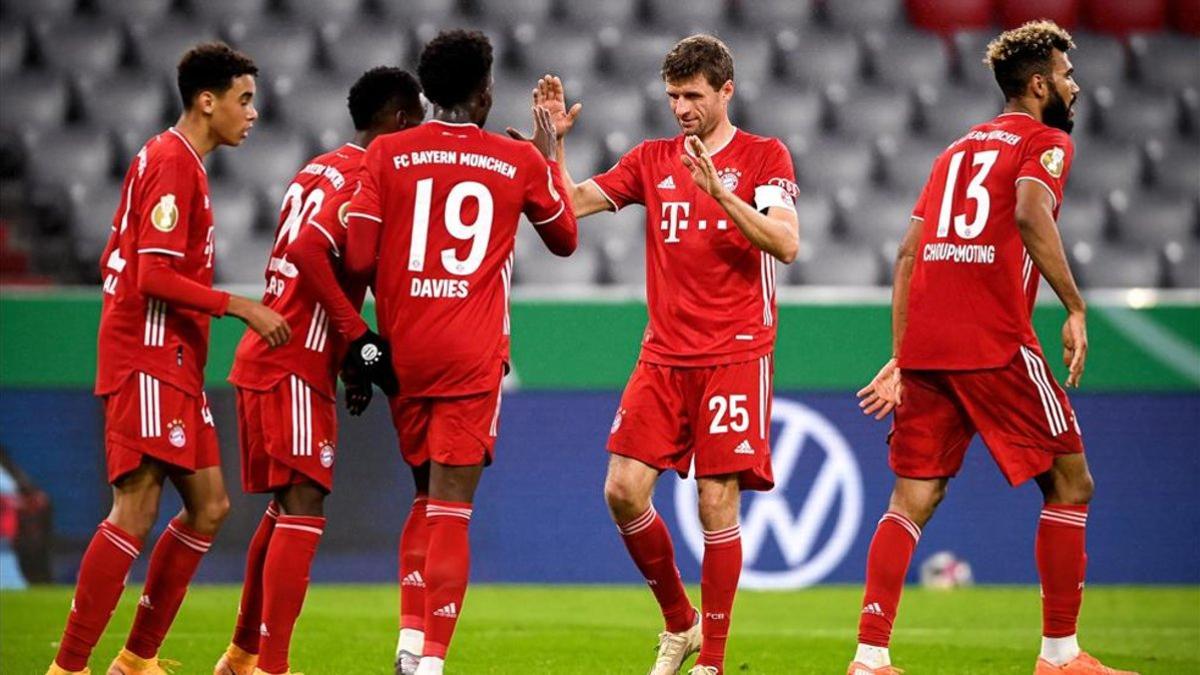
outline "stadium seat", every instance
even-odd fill
[[[796,262],[788,267],[789,276],[794,283],[822,286],[878,286],[885,282],[886,276],[883,264],[878,254],[872,249],[866,247],[830,242],[820,246],[801,246],[800,254]]]
[[[994,7],[994,0],[907,0],[906,5],[909,20],[915,27],[945,34],[963,30],[976,30],[990,27],[993,23]]]
[[[925,137],[947,144],[962,136],[974,126],[991,120],[1003,111],[1004,97],[996,85],[986,88],[970,88],[949,87],[940,89],[923,88],[919,97],[921,129]]]
[[[3,21],[0,25],[0,77],[19,72],[25,66],[28,47],[28,35],[24,26],[14,22]]]
[[[100,129],[84,127],[70,127],[27,137],[26,150],[29,162],[27,175],[32,184],[40,186],[65,186],[75,183],[93,185],[116,178],[115,167],[115,152],[107,133]]]
[[[883,192],[846,190],[839,193],[837,199],[841,220],[850,239],[870,246],[886,256],[893,257],[910,224],[914,198],[910,195],[899,195]]]
[[[331,148],[352,138],[354,130],[347,99],[351,82],[346,78],[324,76],[294,77],[289,76],[280,79],[274,84],[272,100],[279,121],[292,127],[306,132],[318,139],[322,148]]]
[[[170,101],[177,97],[172,87],[159,76],[153,73],[128,74],[121,73],[104,77],[84,77],[79,80],[79,100],[85,120],[98,127],[118,132],[128,129],[144,130],[164,128],[168,122],[165,114]]]
[[[821,96],[813,92],[791,87],[766,87],[757,92],[756,96],[743,100],[741,108],[746,130],[756,134],[784,139],[795,133],[814,138],[820,132],[824,113],[824,103]]]
[[[726,0],[690,0],[686,2],[675,0],[645,0],[648,13],[648,19],[658,25],[681,35],[685,35],[698,32],[721,34],[723,30],[732,20],[728,12]]]
[[[70,186],[67,193],[70,202],[71,232],[76,260],[84,269],[98,270],[101,256],[111,234],[115,216],[122,194],[122,182],[113,180],[92,185],[80,183]]]
[[[264,272],[274,240],[270,234],[258,234],[238,242],[234,242],[228,237],[223,238],[218,230],[215,240],[216,254],[214,269],[218,283],[227,284],[247,284],[256,290],[246,294],[252,297],[259,297],[265,283]]]
[[[1093,28],[1103,32],[1120,35],[1135,32],[1161,29],[1165,25],[1167,4],[1167,0],[1138,0],[1134,2],[1127,0],[1085,0],[1082,15],[1087,17],[1089,25]]]
[[[740,24],[761,30],[800,29],[811,23],[814,12],[814,0],[735,0],[732,10],[732,14]]]
[[[237,21],[255,21],[267,13],[271,0],[189,0],[188,7],[192,15],[208,21],[218,22]]]
[[[788,144],[794,158],[797,177],[802,191],[816,191],[832,195],[845,188],[856,189],[871,182],[875,169],[875,156],[870,144],[865,142],[822,139],[801,147],[794,144]]]
[[[219,154],[220,176],[244,184],[261,188],[268,192],[282,194],[292,177],[312,155],[311,149],[301,136],[292,130],[267,127],[254,129],[241,147],[234,149],[225,149]]]
[[[607,212],[590,217],[594,222],[584,228],[592,228],[601,233],[600,248],[604,255],[605,263],[605,278],[608,282],[628,286],[645,286],[646,280],[646,239],[645,208],[632,204],[615,213]]]
[[[1172,91],[1177,90],[1185,86],[1199,86],[1200,80],[1200,39],[1170,34],[1140,34],[1130,38],[1130,48],[1133,55],[1136,75],[1140,83],[1144,86]]]
[[[979,89],[988,88],[998,92],[997,84],[991,69],[984,61],[989,42],[996,37],[996,32],[988,30],[972,30],[955,32],[952,39],[956,61],[955,74],[960,83]]]
[[[1115,141],[1144,142],[1151,139],[1159,139],[1168,142],[1181,131],[1181,118],[1177,97],[1167,93],[1129,89],[1113,90],[1102,88],[1096,94],[1097,112],[1101,115],[1100,124],[1106,137]]]
[[[912,31],[871,31],[866,38],[866,44],[872,79],[881,86],[901,88],[931,83],[942,85],[951,75],[951,60],[947,51],[947,45],[940,39],[927,33]]]
[[[1064,204],[1060,211],[1057,222],[1058,228],[1065,247],[1069,250],[1076,244],[1082,242],[1099,242],[1108,238],[1108,208],[1104,199],[1084,194],[1077,195],[1069,192],[1064,199]]]
[[[1200,246],[1193,245],[1176,249],[1168,249],[1166,255],[1166,268],[1168,283],[1170,287],[1200,289]]]
[[[369,69],[383,65],[399,66],[411,69],[412,61],[412,41],[409,34],[395,25],[376,21],[367,21],[359,23],[333,24],[323,27],[321,31],[322,44],[331,67],[348,78],[356,78]]]
[[[553,287],[559,287],[565,285],[592,285],[599,280],[601,267],[599,254],[595,248],[582,242],[573,254],[566,258],[555,255],[548,251],[530,224],[522,219],[516,245],[516,261],[514,265],[514,284],[527,286],[534,285]]]
[[[366,0],[284,0],[283,7],[286,13],[291,17],[302,22],[319,26],[331,22],[340,22],[353,20],[363,13],[366,5]]]
[[[173,3],[168,1],[158,0],[91,0],[91,4],[99,14],[121,21],[144,21],[155,22],[163,19],[172,11]]]
[[[885,137],[879,141],[879,154],[883,163],[882,171],[885,184],[895,193],[908,196],[910,201],[914,203],[928,179],[934,159],[954,140],[953,138],[930,140],[914,137],[895,138]]]
[[[730,49],[734,58],[735,80],[736,85],[755,84],[769,87],[776,76],[776,58],[774,42],[757,33],[735,32],[722,32],[722,38]]]
[[[834,227],[836,223],[834,207],[832,201],[828,196],[815,192],[799,194],[795,202],[800,233],[801,247],[812,246],[820,246],[835,237]]]
[[[494,25],[506,25],[529,24],[536,26],[547,24],[555,8],[553,0],[476,0],[479,17],[489,24]]]
[[[174,80],[178,63],[186,51],[196,44],[218,39],[218,32],[213,24],[194,19],[168,18],[160,22],[138,21],[130,23],[131,40],[130,44],[138,62],[144,70],[168,75]]]
[[[602,35],[603,64],[608,75],[627,81],[641,81],[645,78],[658,78],[664,58],[677,41],[674,37],[658,34],[630,32],[617,36],[614,31],[605,31]]]
[[[1103,85],[1116,86],[1127,80],[1130,73],[1128,50],[1123,42],[1115,37],[1100,34],[1078,31],[1071,35],[1077,47],[1068,54],[1075,69],[1075,78],[1082,88],[1093,90]]]
[[[66,17],[72,15],[77,9],[78,0],[5,0],[2,9],[5,21],[10,21],[30,18],[49,19]]]
[[[822,12],[829,25],[837,29],[857,31],[866,28],[888,28],[904,22],[903,0],[856,0],[852,2],[826,2],[821,5]]]
[[[831,118],[834,126],[841,135],[850,138],[870,139],[885,135],[904,136],[912,132],[915,107],[912,96],[905,91],[876,88],[865,88],[848,90],[839,86],[830,88]]]
[[[548,73],[557,75],[569,83],[573,80],[577,82],[592,77],[598,69],[599,49],[595,35],[590,33],[574,33],[555,29],[551,27],[524,27],[514,32],[510,48],[510,60],[517,70],[530,78],[528,89],[532,87],[536,78]],[[572,93],[568,88],[567,95],[572,97]]]
[[[568,22],[578,27],[593,30],[611,26],[628,26],[633,25],[638,21],[640,4],[639,0],[605,0],[601,2],[594,0],[562,0],[563,14]]]
[[[1193,196],[1197,194],[1200,183],[1200,153],[1192,143],[1164,143],[1153,140],[1148,149],[1148,155],[1151,161],[1151,168],[1152,183],[1155,188],[1169,195],[1182,196]]]
[[[1162,267],[1159,253],[1152,248],[1097,243],[1076,245],[1073,250],[1072,268],[1087,288],[1106,288],[1157,287],[1162,279]]]
[[[1170,244],[1195,244],[1200,242],[1200,232],[1197,228],[1197,218],[1195,198],[1162,197],[1151,193],[1126,193],[1120,190],[1110,197],[1116,230],[1121,241],[1132,244],[1161,248]]]
[[[210,185],[210,199],[217,242],[242,243],[258,232],[268,233],[273,231],[274,222],[265,222],[260,216],[260,200],[255,191],[242,184],[226,180],[213,180]]]
[[[0,128],[12,132],[28,129],[55,128],[65,123],[70,101],[69,89],[64,79],[56,75],[39,73],[18,73],[3,78],[0,83]]]
[[[37,19],[33,24],[33,35],[41,61],[51,68],[67,74],[89,73],[106,74],[115,71],[121,63],[125,50],[125,37],[119,24],[101,19],[89,18],[55,22]]]
[[[801,33],[789,30],[781,32],[777,39],[780,52],[781,73],[789,80],[803,85],[818,86],[836,83],[845,85],[852,84],[863,76],[864,60],[859,43],[852,35],[813,31]]]
[[[614,131],[638,132],[645,126],[647,101],[639,89],[627,86],[622,87],[615,85],[604,88],[602,92],[584,99],[584,109],[577,124],[579,131],[598,137]],[[525,101],[525,119],[529,119],[529,101]],[[523,128],[529,128],[530,124],[527,120]]]
[[[403,2],[379,2],[377,6],[382,10],[383,18],[389,23],[414,26],[420,24],[428,24],[443,27],[465,27],[469,23],[463,13],[463,3],[459,0],[407,0]]]
[[[254,59],[259,69],[259,80],[267,82],[279,77],[290,76],[305,77],[310,76],[316,65],[318,45],[314,31],[306,26],[269,20],[257,24],[239,23],[230,28],[229,34],[235,45]]]
[[[570,174],[575,182],[580,182],[608,168],[602,164],[603,151],[598,141],[588,139],[585,135],[577,138],[572,138],[567,156],[567,166]]]
[[[1091,195],[1102,195],[1112,190],[1119,189],[1129,191],[1141,185],[1144,177],[1142,157],[1135,147],[1125,144],[1096,141],[1090,143],[1084,148],[1077,148],[1076,156],[1067,179],[1069,188],[1073,191]]]
[[[1081,6],[1083,0],[999,0],[998,7],[1001,25],[1007,28],[1013,28],[1031,20],[1048,19],[1065,28],[1073,28],[1077,23]]]

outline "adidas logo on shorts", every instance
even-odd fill
[[[753,447],[749,444],[748,440],[742,440],[740,444],[734,449],[734,454],[740,454],[753,455],[754,451]]]
[[[457,609],[456,604],[452,602],[433,612],[434,616],[449,618],[457,618]]]

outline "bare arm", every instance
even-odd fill
[[[799,248],[799,226],[795,212],[784,208],[772,207],[764,214],[735,195],[723,185],[705,146],[699,138],[692,136],[686,140],[695,156],[682,155],[682,162],[691,173],[694,181],[720,204],[746,238],[756,247],[770,254],[785,264],[789,264],[796,259]]]
[[[1086,321],[1086,305],[1080,293],[1066,258],[1065,251],[1054,218],[1054,197],[1042,184],[1029,180],[1018,181],[1015,216],[1023,243],[1034,263],[1053,289],[1069,313],[1063,328],[1063,360],[1069,371],[1066,386],[1078,386],[1085,364],[1087,348]]]
[[[565,192],[569,195],[575,216],[579,218],[612,209],[612,205],[593,182],[575,183],[569,173],[565,155],[565,137],[560,137],[557,142],[556,159]]]
[[[911,277],[914,266],[916,253],[920,241],[923,219],[913,217],[899,248],[894,266],[892,305],[892,356],[867,386],[856,393],[860,399],[859,406],[866,415],[874,415],[877,420],[883,419],[901,404],[902,392],[901,370],[898,365],[899,352],[907,324],[907,307]]]

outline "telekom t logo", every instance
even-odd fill
[[[687,202],[661,202],[661,214],[660,229],[668,233],[664,243],[676,243],[680,240],[677,232],[688,229],[689,223],[688,219],[691,204]],[[716,229],[725,231],[728,227],[727,221],[719,218],[716,222]],[[706,230],[708,225],[707,220],[700,220],[695,224],[698,230]]]

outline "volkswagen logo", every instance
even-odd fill
[[[798,588],[818,583],[840,564],[854,542],[861,522],[863,503],[861,474],[848,442],[833,424],[814,410],[795,401],[776,399],[773,404],[772,423],[780,431],[774,437],[772,461],[776,482],[775,490],[765,493],[744,493],[741,520],[743,552],[742,587],[768,589]],[[698,518],[695,479],[676,482],[674,504],[684,541],[697,560],[702,560],[704,546],[702,528]],[[807,477],[796,472],[802,455],[821,452],[821,458],[806,457],[806,466],[818,465],[805,494],[798,494],[790,485],[804,483]],[[765,547],[772,538],[783,565],[765,565],[761,559]]]

